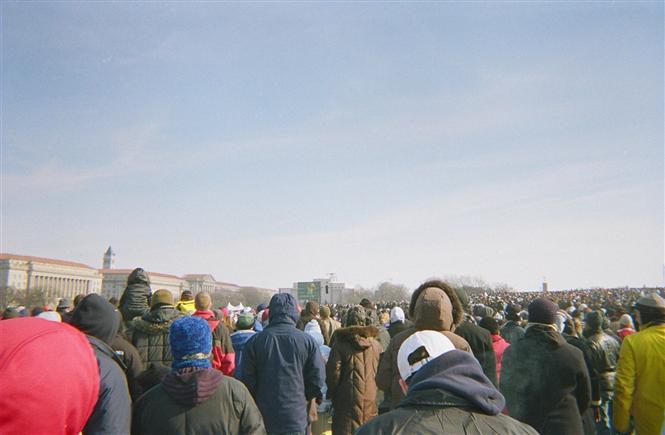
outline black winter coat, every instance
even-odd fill
[[[527,329],[524,337],[509,346],[503,354],[500,389],[506,399],[509,415],[532,426],[542,434],[562,435],[583,433],[582,416],[589,405],[591,397],[590,379],[582,352],[568,343],[554,328],[548,325],[533,324]]]
[[[138,268],[131,272],[128,278],[127,285],[122,295],[118,305],[119,310],[121,313],[125,322],[129,322],[137,316],[141,316],[149,311],[150,307],[151,295],[150,281],[148,275],[143,269]]]
[[[516,342],[524,336],[525,332],[524,328],[523,328],[513,321],[508,321],[500,330],[500,335],[505,341],[509,343]]]
[[[146,393],[135,403],[132,424],[132,434],[151,434],[160,435],[183,434],[219,434],[223,435],[266,434],[261,415],[254,401],[243,384],[233,378],[225,376],[215,369],[203,369],[185,368],[169,374],[161,383]]]
[[[480,364],[485,375],[489,378],[493,385],[497,386],[496,367],[496,358],[492,344],[491,333],[468,320],[464,320],[453,332],[466,340],[469,344],[474,355]]]
[[[181,312],[177,310],[172,306],[167,305],[163,305],[154,308],[150,311],[139,318],[135,318],[131,323],[127,335],[131,335],[131,341],[138,351],[144,366],[147,367],[151,363],[158,363],[170,368],[173,359],[168,338],[169,330],[172,323],[177,319],[184,316]]]

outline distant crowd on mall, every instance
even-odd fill
[[[0,367],[3,381],[0,396],[0,434],[280,434],[284,435],[327,434],[614,434],[665,435],[665,301],[662,289],[469,294],[440,280],[429,280],[413,291],[410,301],[375,302],[364,298],[359,305],[320,305],[310,300],[302,308],[291,294],[277,294],[257,307],[213,307],[210,293],[184,291],[177,302],[170,291],[151,289],[147,273],[139,267],[132,272],[120,300],[107,300],[97,294],[79,295],[72,301],[61,299],[56,307],[6,308],[0,322]]]

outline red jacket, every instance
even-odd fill
[[[213,336],[213,347],[212,351],[213,357],[213,368],[218,369],[228,376],[233,376],[235,369],[235,355],[229,331],[222,321],[218,319],[213,311],[197,311],[192,315],[201,318],[207,321]]]
[[[491,334],[492,341],[492,345],[495,353],[496,358],[497,376],[497,383],[501,382],[500,381],[500,375],[502,364],[502,360],[503,354],[506,348],[507,348],[511,345],[506,341],[498,334]]]

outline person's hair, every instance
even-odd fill
[[[209,310],[212,305],[212,301],[209,293],[203,291],[196,294],[195,299],[195,308],[202,311],[205,310]]]
[[[653,307],[649,307],[638,305],[637,308],[640,314],[640,319],[641,321],[640,326],[644,326],[650,323],[654,322],[660,324],[665,323],[665,310]]]

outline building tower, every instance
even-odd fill
[[[115,259],[116,255],[113,250],[111,246],[109,246],[104,255],[103,260],[103,269],[110,269],[114,268],[115,264]]]

